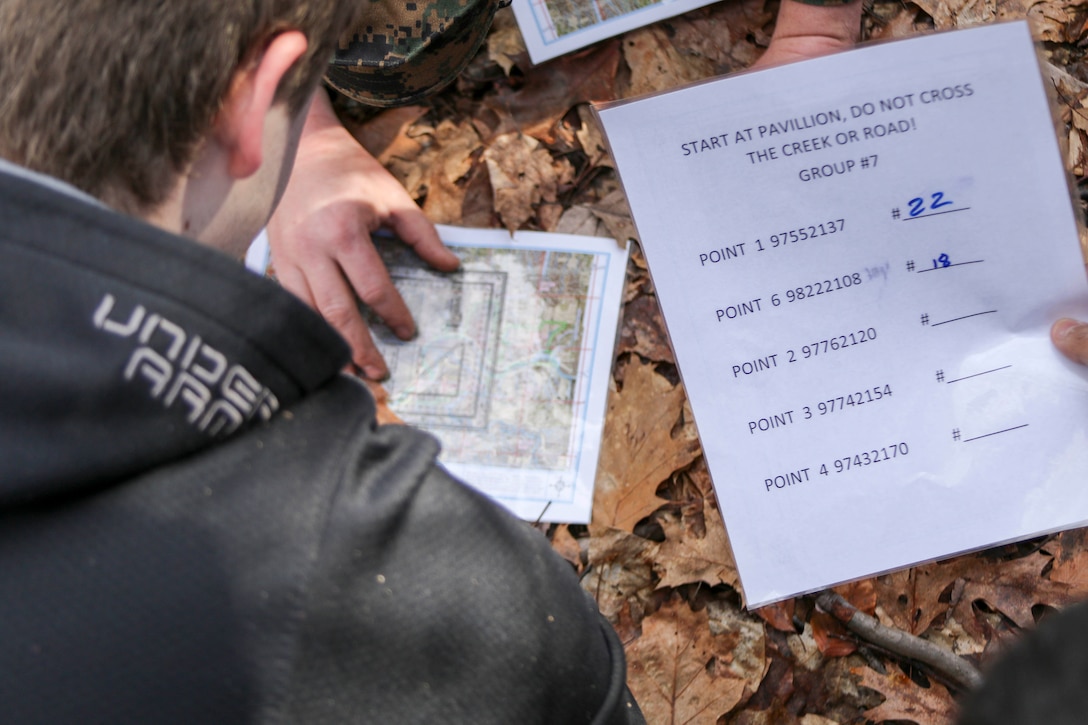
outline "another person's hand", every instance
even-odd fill
[[[796,0],[782,0],[778,13],[774,32],[767,51],[753,64],[752,68],[763,68],[817,57],[848,49],[854,46],[859,36],[863,0],[851,0],[846,3],[807,4]]]
[[[1068,318],[1062,318],[1055,322],[1051,329],[1051,338],[1055,346],[1071,361],[1084,365],[1088,365],[1088,324]]]
[[[307,117],[294,168],[283,197],[268,227],[273,264],[280,283],[322,314],[345,337],[353,350],[353,361],[368,378],[380,380],[389,373],[358,307],[358,299],[367,304],[401,339],[411,339],[416,330],[411,314],[394,286],[370,236],[381,227],[391,230],[436,270],[451,271],[459,266],[458,258],[442,243],[435,229],[401,184],[349,134],[336,116],[325,92],[319,89]]]

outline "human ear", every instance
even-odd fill
[[[265,49],[252,61],[237,71],[213,125],[212,135],[226,155],[227,172],[236,179],[246,178],[257,172],[263,161],[263,147],[266,118],[275,105],[276,93],[282,79],[307,49],[306,36],[298,30],[279,33],[271,39]]]

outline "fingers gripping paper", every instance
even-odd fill
[[[1088,295],[1072,206],[1035,51],[1026,23],[1009,23],[917,38],[729,78],[606,108],[599,111],[635,218],[696,420],[749,607],[856,578],[1088,522],[1088,386],[1084,370],[1063,361],[1048,339],[1048,325],[1061,315],[1088,315]]]

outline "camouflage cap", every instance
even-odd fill
[[[508,4],[510,0],[362,0],[367,6],[360,11],[361,24],[342,37],[333,62],[328,68],[325,79],[333,88],[361,103],[385,107],[411,103],[451,82],[471,60],[486,36],[496,9]]]

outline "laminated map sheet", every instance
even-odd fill
[[[371,315],[371,333],[392,374],[384,383],[391,409],[407,423],[432,433],[442,443],[441,462],[454,474],[529,521],[589,522],[628,252],[612,239],[521,231],[513,236],[502,230],[438,226],[440,236],[462,260],[461,270],[449,275],[432,271],[406,246],[391,238],[374,238],[391,277],[416,320],[419,335],[412,341],[401,341]],[[259,271],[267,268],[267,244],[260,240],[252,247],[248,264]]]

